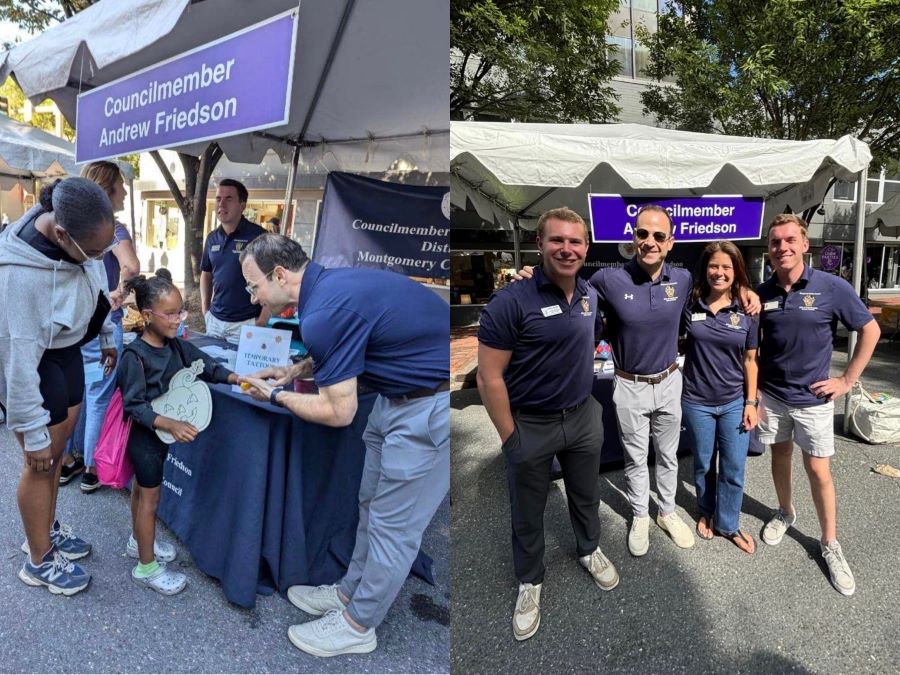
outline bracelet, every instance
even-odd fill
[[[272,405],[279,407],[283,407],[277,400],[277,395],[284,390],[284,386],[278,386],[273,388],[270,394],[269,400]]]
[[[758,399],[746,399],[745,402],[745,406],[748,405],[755,407],[758,407],[759,403]]]

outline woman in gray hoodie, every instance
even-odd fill
[[[114,242],[113,210],[106,194],[95,182],[81,178],[69,178],[42,189],[39,204],[0,233],[0,316],[0,403],[6,411],[7,423],[23,449],[24,467],[16,494],[27,540],[21,547],[28,554],[18,577],[32,586],[47,586],[51,592],[72,595],[86,587],[91,577],[70,560],[89,555],[91,547],[54,518],[63,449],[77,419],[84,392],[84,371],[79,347],[99,335],[108,368],[116,360],[105,271],[100,260]]]

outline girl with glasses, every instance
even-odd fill
[[[134,291],[137,306],[146,323],[141,338],[130,343],[123,351],[118,374],[118,385],[122,393],[124,412],[133,420],[126,450],[135,470],[131,496],[133,532],[126,548],[128,556],[140,559],[130,574],[135,583],[148,587],[164,595],[174,595],[186,587],[186,575],[166,569],[166,563],[175,560],[176,552],[172,545],[155,540],[155,524],[165,463],[170,447],[156,435],[156,429],[168,432],[180,443],[192,442],[199,432],[193,424],[157,414],[151,406],[152,400],[167,392],[173,376],[199,359],[204,362],[204,370],[198,377],[208,382],[238,384],[237,375],[219,364],[191,343],[175,337],[179,324],[187,316],[181,294],[168,278],[159,275],[148,279],[140,275],[125,281],[125,294]]]

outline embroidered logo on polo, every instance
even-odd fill
[[[817,293],[801,293],[803,306],[799,308],[805,311],[814,311],[818,309],[818,308],[814,306],[816,298]]]
[[[234,247],[235,252],[239,252],[243,249],[247,242],[245,241],[239,241],[235,243],[235,249]]]
[[[627,300],[632,300],[634,299],[634,295],[633,294],[625,293],[624,295],[624,299]]]
[[[676,293],[675,284],[678,282],[672,282],[674,283],[664,285],[664,291],[666,296],[665,301],[670,302],[678,300]]]
[[[736,329],[741,329],[741,315],[735,312],[732,312],[729,317],[729,327]]]

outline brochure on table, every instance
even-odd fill
[[[286,330],[266,328],[254,326],[243,326],[241,333],[234,370],[239,375],[249,375],[265,368],[290,365],[290,350],[291,332]],[[232,385],[233,391],[241,392],[240,385]]]

